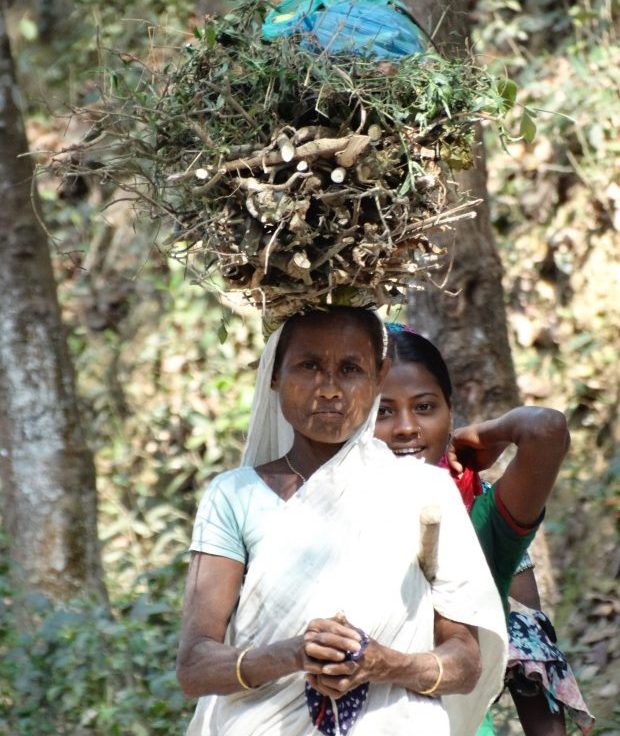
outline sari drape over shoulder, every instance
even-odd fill
[[[388,683],[371,683],[363,710],[349,733],[353,736],[395,736],[417,734],[440,736],[474,734],[487,708],[501,690],[507,650],[505,621],[502,606],[478,542],[453,482],[445,472],[412,458],[395,458],[384,444],[373,438],[374,412],[364,426],[273,515],[246,574],[237,609],[227,631],[227,642],[241,648],[258,646],[303,634],[310,619],[331,617],[341,610],[353,624],[384,645],[403,652],[422,652],[433,648],[434,609],[448,618],[478,627],[483,667],[481,678],[471,695],[436,698],[424,697]],[[300,672],[256,688],[225,696],[201,697],[187,736],[305,736],[315,733],[304,697],[304,674]],[[253,411],[244,462],[255,466],[280,456],[289,449],[292,437],[277,405],[277,396],[269,388],[277,332],[270,340],[261,361],[255,407],[262,404],[260,411]],[[417,560],[420,538],[420,510],[429,503],[441,508],[437,574],[431,586],[423,575]]]

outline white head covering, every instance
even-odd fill
[[[283,325],[270,335],[261,356],[257,373],[255,390],[249,423],[248,434],[242,457],[242,464],[256,467],[281,457],[291,449],[294,434],[292,427],[282,414],[278,393],[271,388],[271,383],[277,347],[283,327]]]

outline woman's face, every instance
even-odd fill
[[[398,362],[391,367],[383,385],[380,406],[375,428],[375,436],[385,442],[396,455],[412,455],[424,458],[428,463],[436,464],[445,452],[451,427],[451,410],[434,375],[420,363],[408,363]]]
[[[283,413],[296,432],[315,442],[334,444],[345,442],[366,419],[371,409],[387,367],[378,372],[371,339],[363,328],[345,317],[327,316],[318,323],[296,325],[271,386],[278,392]]]

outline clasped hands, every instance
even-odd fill
[[[312,687],[323,695],[336,699],[363,683],[371,681],[374,667],[380,655],[380,645],[370,638],[366,652],[356,661],[346,659],[347,652],[358,652],[362,640],[359,633],[341,612],[333,617],[326,619],[315,619],[310,622],[303,636],[303,668],[307,675],[307,680]]]

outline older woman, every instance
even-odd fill
[[[358,309],[336,308],[292,318],[270,338],[262,357],[243,466],[214,478],[201,502],[194,529],[177,670],[181,686],[188,696],[202,696],[188,733],[221,736],[333,734],[387,734],[473,734],[489,703],[500,689],[506,653],[505,628],[501,604],[475,536],[453,485],[443,471],[417,462],[398,459],[372,435],[381,383],[388,369],[383,329],[374,313]],[[431,585],[418,564],[421,509],[431,503],[441,512],[436,573]]]

